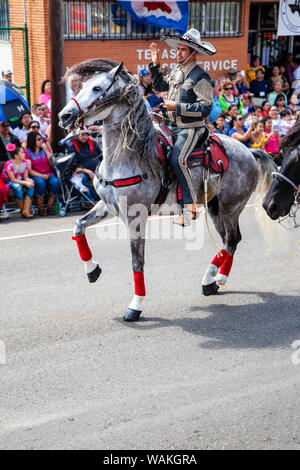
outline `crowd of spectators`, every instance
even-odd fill
[[[211,133],[224,134],[243,143],[247,147],[266,151],[276,163],[281,164],[279,155],[281,140],[293,126],[300,115],[300,69],[290,53],[282,64],[277,64],[267,70],[261,64],[259,57],[255,55],[245,71],[232,69],[228,71],[227,76],[223,76],[213,81],[214,90],[212,107],[207,124]],[[26,112],[20,115],[18,126],[12,129],[7,121],[0,121],[0,163],[5,162],[0,173],[0,208],[7,199],[7,192],[11,188],[24,217],[31,218],[30,208],[32,199],[35,195],[38,214],[42,216],[54,214],[53,206],[59,190],[59,182],[51,164],[52,150],[50,142],[51,122],[51,85],[48,79],[42,83],[39,102],[33,105],[30,113]],[[93,130],[102,131],[98,126],[91,126],[88,133],[85,129],[69,143],[67,151],[75,154],[74,166],[71,179],[78,189],[86,193],[91,201],[96,201],[98,197],[92,186],[96,166],[101,158],[101,149],[96,141],[92,139],[90,134]],[[149,113],[155,111],[164,100],[165,92],[159,93],[153,87],[148,69],[144,69],[136,76]],[[82,87],[79,77],[74,75],[69,80],[68,99],[76,96]],[[12,81],[12,73],[7,69],[3,78]],[[165,76],[171,71],[165,66],[162,72]],[[44,200],[47,192],[47,208]]]

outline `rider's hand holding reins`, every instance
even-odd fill
[[[163,104],[162,105],[163,107],[167,109],[167,111],[176,111],[176,103],[175,101],[171,101],[165,100]]]
[[[151,53],[151,59],[154,66],[158,65],[159,63],[159,49],[156,43],[151,43],[150,47]]]

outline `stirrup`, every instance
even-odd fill
[[[186,208],[184,208],[182,212],[183,212],[184,220],[184,226],[190,226],[192,223],[189,213],[191,212],[191,213],[194,211],[191,211]]]

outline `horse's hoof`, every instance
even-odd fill
[[[128,308],[123,317],[123,320],[129,322],[131,322],[138,321],[142,312],[134,309]]]
[[[102,271],[98,264],[97,265],[96,267],[92,272],[88,273],[87,272],[88,280],[91,284],[92,283],[96,282],[100,275]]]
[[[216,278],[215,276],[216,281],[219,286],[224,286],[226,283],[228,279],[228,276],[223,274],[217,274]]]
[[[213,295],[217,294],[218,288],[219,290],[219,286],[214,280],[214,282],[208,285],[202,285],[202,291],[203,295],[207,296],[212,295]]]

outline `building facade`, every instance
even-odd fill
[[[295,45],[294,38],[277,38],[276,33],[279,0],[254,2],[249,0],[217,1],[189,0],[189,27],[194,27],[200,30],[203,39],[212,42],[217,49],[217,54],[210,58],[199,58],[199,64],[215,78],[225,75],[229,69],[245,70],[251,52],[260,55],[267,66],[271,65],[286,51],[292,52]],[[123,61],[127,69],[134,74],[147,67],[151,60],[149,46],[153,40],[159,41],[159,36],[165,31],[137,23],[129,16],[116,0],[105,1],[101,0],[71,1],[67,0],[63,2],[64,8],[64,51],[66,68],[87,58],[106,57],[119,62]],[[19,27],[24,24],[24,5],[26,9],[26,20],[28,28],[30,82],[32,103],[38,101],[42,80],[49,78],[50,70],[49,53],[51,45],[48,40],[48,0],[8,0],[10,9],[10,26]],[[14,78],[15,83],[24,85],[24,44],[18,31],[11,31],[11,38]],[[175,52],[160,43],[161,55],[161,63],[173,66],[175,62]]]

